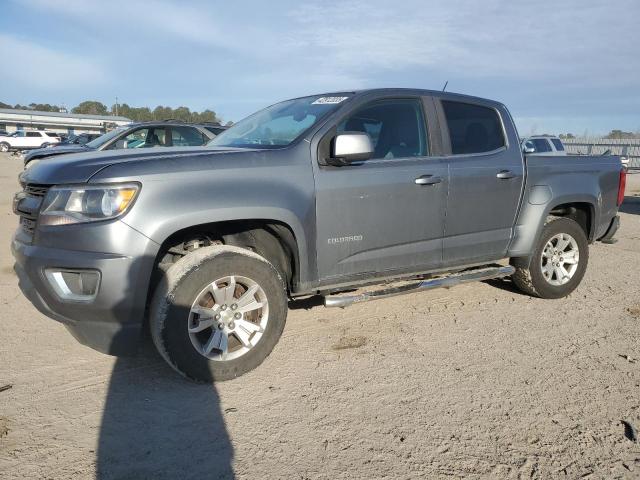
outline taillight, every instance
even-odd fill
[[[626,184],[626,169],[622,168],[619,175],[619,184],[617,202],[617,206],[619,206],[623,203],[624,199]]]

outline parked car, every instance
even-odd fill
[[[82,133],[78,134],[72,134],[68,136],[55,146],[58,147],[65,145],[83,145],[103,135],[104,134],[98,133]]]
[[[49,145],[60,142],[60,138],[57,133],[35,130],[37,131],[24,131],[20,130],[12,133],[10,135],[0,138],[0,152],[7,152],[11,150],[25,150],[39,148],[45,148]]]
[[[213,134],[216,136],[224,132],[224,131],[229,128],[227,126],[223,126],[219,124],[207,123],[206,123],[202,125]]]
[[[209,129],[210,125],[190,124],[177,121],[157,121],[153,122],[136,123],[117,128],[84,144],[68,144],[60,145],[55,148],[46,148],[34,150],[24,156],[25,167],[35,160],[41,160],[63,154],[80,152],[158,147],[181,146],[202,146],[216,136]]]
[[[235,124],[204,148],[174,148],[139,151],[93,151],[51,159],[24,171],[19,178],[24,189],[14,198],[14,210],[21,220],[11,244],[22,291],[42,313],[65,324],[79,342],[114,356],[134,352],[143,326],[147,326],[161,355],[174,369],[189,378],[207,382],[234,378],[258,366],[270,353],[284,329],[289,298],[323,294],[326,307],[346,307],[354,303],[477,280],[510,276],[515,286],[527,294],[544,298],[564,298],[580,284],[587,267],[590,242],[612,242],[619,225],[618,209],[624,197],[625,172],[616,156],[544,157],[522,154],[516,129],[507,108],[498,102],[446,92],[402,89],[379,89],[308,96],[275,104]],[[411,283],[360,292],[354,288],[401,279]]]
[[[526,148],[528,155],[551,156],[562,156],[567,155],[563,144],[560,138],[554,136],[544,135],[539,136],[532,136],[524,139],[522,143]]]

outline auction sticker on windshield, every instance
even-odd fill
[[[336,104],[340,103],[350,97],[339,97],[335,96],[337,97],[321,97],[315,100],[312,104]]]

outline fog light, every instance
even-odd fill
[[[100,279],[100,275],[99,271],[93,270],[69,270],[45,269],[45,275],[49,283],[55,292],[62,300],[86,302],[92,301],[97,295]]]

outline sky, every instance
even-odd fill
[[[440,90],[448,80],[447,90],[499,100],[510,108],[521,135],[547,133],[602,134],[614,129],[640,132],[640,0],[531,0],[394,0],[255,1],[147,0],[1,0],[0,33],[0,101],[11,104],[50,103],[71,107],[86,99],[98,100],[109,106],[118,101],[133,106],[186,106],[194,110],[212,109],[224,120],[236,121],[269,104],[300,95],[378,87],[408,87]]]

